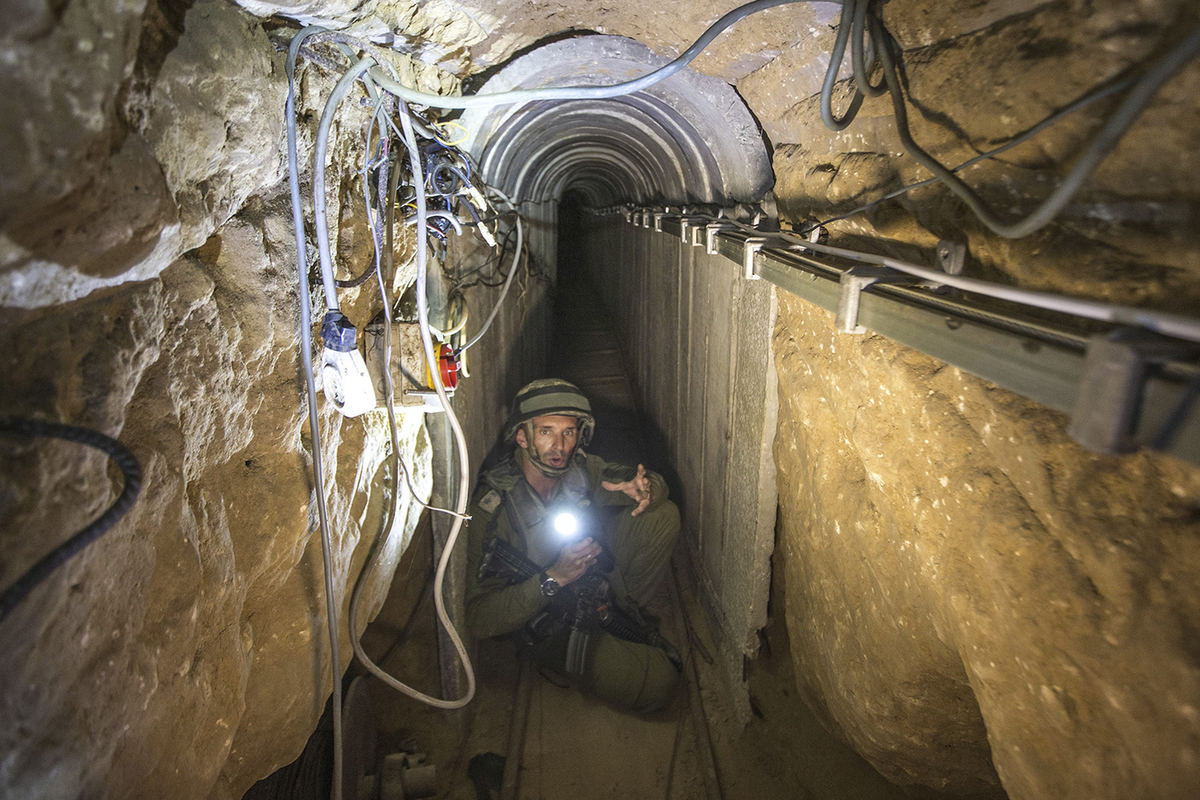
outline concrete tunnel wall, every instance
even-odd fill
[[[747,280],[732,262],[649,229],[631,226],[621,214],[584,214],[577,251],[582,262],[571,267],[585,270],[622,341],[640,407],[661,435],[673,473],[670,477],[683,515],[683,541],[718,636],[723,672],[742,723],[748,721],[751,711],[744,679],[744,660],[758,654],[759,632],[767,623],[771,555],[774,549],[777,493],[772,452],[778,406],[777,383],[771,343],[776,317],[775,286],[760,280]]]

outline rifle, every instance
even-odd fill
[[[582,577],[560,589],[549,601],[561,621],[570,627],[571,632],[568,644],[565,668],[568,674],[583,674],[591,633],[601,630],[626,641],[661,648],[678,670],[682,671],[682,662],[673,645],[642,619],[636,610],[630,613],[618,607],[613,600],[610,584],[598,567],[594,564]],[[541,574],[542,569],[518,549],[495,534],[485,540],[478,578],[504,577],[510,586]]]

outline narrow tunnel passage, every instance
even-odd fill
[[[347,686],[373,659],[383,665],[365,685],[379,718],[379,754],[428,754],[447,793],[469,798],[471,757],[508,749],[520,669],[506,643],[468,640],[461,656],[440,616],[464,630],[466,578],[464,502],[522,384],[553,373],[574,378],[596,402],[600,453],[663,473],[685,518],[671,579],[652,612],[700,673],[660,717],[628,721],[532,675],[522,792],[551,797],[560,784],[611,795],[614,772],[627,795],[726,796],[1069,798],[1075,800],[1190,797],[1200,779],[1200,674],[1194,645],[1200,582],[1199,228],[1200,12],[1190,0],[999,0],[977,4],[770,2],[708,42],[691,68],[635,93],[601,98],[611,84],[666,64],[735,3],[701,0],[344,2],[251,0],[19,3],[0,42],[0,82],[10,109],[0,140],[0,331],[8,344],[0,403],[0,796],[231,800],[301,752],[328,698],[346,699],[347,732],[363,696]],[[559,91],[499,107],[463,80],[487,73],[482,91]],[[12,419],[64,424],[99,436],[61,440]],[[578,728],[590,749],[633,765],[566,757]],[[716,768],[703,764],[706,723]]]

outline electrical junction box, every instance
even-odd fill
[[[394,388],[394,403],[396,408],[404,410],[421,410],[427,412],[439,412],[443,410],[432,383],[418,323],[413,322],[392,322],[390,367]],[[364,329],[364,356],[369,374],[378,399],[378,408],[384,408],[386,402],[384,325],[388,324],[380,313]],[[442,351],[439,365],[447,395],[452,397],[457,384],[457,364],[449,347],[440,343],[434,338],[434,352]]]

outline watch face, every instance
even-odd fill
[[[541,590],[544,595],[548,597],[552,596],[557,593],[560,587],[558,583],[554,579],[547,577],[541,584]]]

